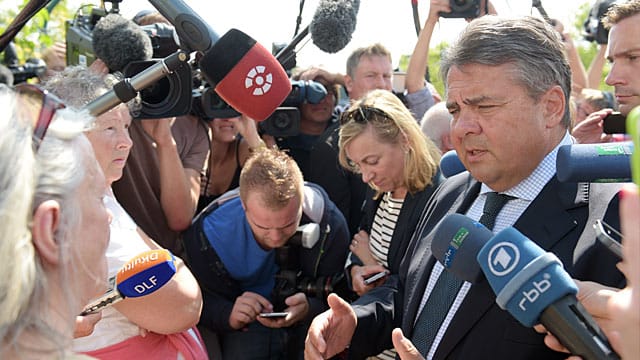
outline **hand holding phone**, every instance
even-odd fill
[[[603,132],[607,134],[627,134],[626,117],[619,112],[613,112],[603,118]]]
[[[593,225],[596,232],[597,239],[609,249],[613,253],[619,258],[622,259],[623,257],[622,250],[622,246],[619,240],[617,240],[622,238],[622,236],[618,231],[604,222],[600,220],[596,220],[595,224]],[[615,235],[618,239],[614,238]]]
[[[369,285],[377,281],[378,280],[383,278],[387,276],[390,273],[387,271],[382,271],[365,278],[364,283],[365,285]]]

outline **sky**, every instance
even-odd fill
[[[396,67],[401,55],[411,53],[417,39],[410,0],[360,0],[360,4],[355,31],[349,44],[342,50],[334,54],[324,53],[312,43],[310,35],[297,46],[297,62],[298,66],[322,65],[335,72],[344,72],[347,57],[356,48],[379,42],[386,46],[391,52]],[[309,24],[320,0],[182,0],[207,22],[220,36],[231,28],[237,28],[255,39],[269,50],[273,43],[287,43],[293,38],[301,2],[304,3],[300,25],[301,29]],[[567,26],[573,22],[572,14],[584,3],[592,4],[596,0],[569,0],[557,1],[543,0],[542,4],[550,17],[557,18]],[[441,19],[433,35],[432,46],[444,41],[452,42],[466,23],[463,19],[448,19]],[[539,15],[536,9],[531,10],[531,0],[491,0],[499,14],[523,15],[528,14]],[[142,9],[154,9],[150,2],[139,0],[121,0],[119,6],[121,14],[130,18]],[[417,1],[422,26],[428,14],[429,0]],[[98,0],[69,0],[69,6],[91,3],[99,4]]]

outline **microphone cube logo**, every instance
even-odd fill
[[[518,247],[512,243],[508,242],[500,242],[492,247],[489,252],[488,261],[489,270],[496,276],[503,276],[507,275],[515,269],[520,260],[520,253]]]
[[[273,77],[272,73],[266,73],[266,66],[259,65],[252,68],[248,73],[245,79],[245,88],[249,89],[253,88],[252,95],[256,96],[260,96],[266,94],[271,88]]]

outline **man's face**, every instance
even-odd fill
[[[608,43],[607,58],[611,63],[611,69],[605,80],[608,85],[614,86],[616,99],[619,105],[620,112],[626,115],[635,107],[640,104],[640,14],[636,14],[617,23],[610,30]]]
[[[122,177],[122,172],[132,146],[132,141],[129,135],[129,127],[131,123],[131,117],[126,106],[122,104],[99,116],[96,120],[95,127],[86,134],[91,143],[98,161],[106,177],[108,186]]]
[[[386,56],[362,56],[354,72],[353,79],[348,75],[345,76],[345,85],[351,100],[355,100],[359,99],[369,91],[377,89],[392,90],[392,80],[393,70],[391,62]]]
[[[486,184],[496,191],[503,191],[512,187],[530,175],[544,157],[559,141],[564,133],[560,123],[565,104],[563,100],[562,91],[559,86],[547,91],[538,102],[531,98],[524,87],[513,80],[511,73],[513,65],[490,66],[475,64],[471,64],[461,67],[451,67],[447,77],[448,94],[447,107],[454,117],[451,126],[451,139],[461,161],[476,179]],[[560,115],[553,113],[559,111]]]
[[[302,199],[298,196],[292,198],[286,206],[280,209],[275,210],[266,206],[262,199],[262,194],[258,191],[252,191],[248,195],[244,205],[246,217],[256,240],[261,247],[266,250],[270,250],[284,246],[287,242],[295,233],[299,224],[302,214]]]

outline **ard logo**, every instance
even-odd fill
[[[488,254],[489,268],[492,273],[497,276],[504,276],[513,271],[518,264],[520,257],[519,249],[514,244],[507,242],[500,242],[492,247]]]

